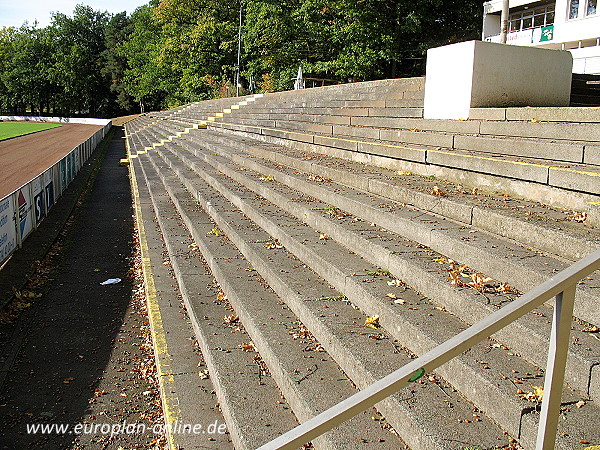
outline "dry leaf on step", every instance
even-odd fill
[[[365,326],[369,327],[374,329],[379,328],[379,317],[378,315],[374,315],[374,316],[367,317],[365,321]]]

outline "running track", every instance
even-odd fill
[[[63,126],[0,142],[0,199],[22,186],[50,167],[102,127],[97,125],[75,124],[64,124]]]

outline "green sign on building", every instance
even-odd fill
[[[551,41],[553,38],[553,25],[548,26],[542,27],[541,31],[541,35],[540,42]]]

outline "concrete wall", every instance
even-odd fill
[[[572,58],[569,52],[507,45],[476,41],[469,41],[428,50],[426,76],[424,117],[435,119],[468,119],[470,108],[481,107],[555,106],[569,106],[570,97]]]
[[[0,116],[0,120],[13,121],[28,121],[50,123],[71,123],[80,124],[99,125],[104,126],[111,123],[110,119],[82,118],[49,117],[41,116]]]

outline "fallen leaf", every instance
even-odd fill
[[[496,292],[505,293],[510,292],[511,290],[511,288],[509,284],[507,283],[503,283],[496,287]]]
[[[406,171],[397,171],[397,174],[402,175],[412,175],[412,172]]]
[[[451,264],[450,270],[449,268],[448,271],[449,275],[447,279],[447,280],[452,282],[451,283],[452,285],[461,286],[463,285],[461,278],[461,274],[454,264]]]
[[[216,236],[220,236],[221,233],[218,228],[214,227],[216,228],[212,228],[207,234],[207,235],[211,235],[211,234]]]
[[[311,175],[307,176],[307,178],[308,180],[317,182],[321,183],[329,182],[333,181],[329,178],[318,175]]]
[[[227,323],[235,323],[239,321],[239,317],[237,315],[233,314],[223,317],[223,321]]]
[[[327,234],[320,234],[319,239],[320,240],[326,240],[330,239],[330,236]]]
[[[573,214],[567,217],[568,219],[576,222],[581,223],[585,222],[587,218],[587,213],[585,212],[574,212]]]
[[[204,371],[199,372],[199,375],[200,379],[208,379],[209,377],[209,370],[207,369],[202,370]]]
[[[400,280],[396,279],[392,280],[387,282],[388,286],[396,287],[400,287],[404,286],[404,282]]]
[[[386,338],[387,337],[383,334],[378,334],[376,335],[369,335],[370,340],[371,339],[378,340],[382,340]]]
[[[597,333],[600,332],[600,328],[596,326],[592,326],[581,330],[583,332],[593,333]]]
[[[438,196],[445,196],[447,195],[445,191],[441,190],[438,186],[434,186],[432,192],[431,190],[431,195]]]
[[[68,377],[63,380],[64,385],[65,384],[69,384],[70,382],[75,380],[77,378],[73,377]]]
[[[274,241],[267,241],[264,245],[265,248],[268,249],[279,249],[283,248],[283,245],[279,243],[280,242],[276,240]]]
[[[517,391],[517,395],[522,398],[531,402],[538,403],[542,402],[544,389],[542,386],[536,386],[530,385],[533,391],[525,393],[521,390]],[[521,393],[518,392],[521,391]]]
[[[488,282],[492,281],[494,279],[487,277],[485,277],[479,272],[475,273],[470,276],[472,280],[468,285],[472,286],[473,287],[478,290],[480,290],[484,288]]]
[[[396,294],[392,293],[388,293],[387,295],[386,293],[386,296],[392,299],[397,299],[397,298]]]
[[[579,408],[583,407],[586,403],[584,400],[581,400],[576,403],[576,407]]]
[[[365,326],[369,327],[374,329],[379,328],[379,317],[378,315],[374,315],[374,316],[367,317],[365,320]]]
[[[255,351],[255,347],[252,341],[248,342],[250,343],[244,343],[240,344],[240,346],[243,350],[244,351],[248,352],[253,351]]]
[[[274,181],[274,177],[272,176],[261,176],[259,179],[262,181]]]

